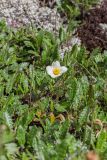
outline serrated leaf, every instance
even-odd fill
[[[17,130],[17,138],[18,142],[22,147],[25,143],[25,132],[26,130],[20,125]]]

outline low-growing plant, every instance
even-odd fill
[[[78,27],[81,22],[82,21],[83,21],[84,16],[88,11],[90,9],[93,7],[95,7],[98,3],[99,5],[100,0],[58,0],[57,3],[58,10],[63,14],[60,15],[65,15],[67,17],[68,29],[67,27],[68,32],[73,33],[70,31],[74,31],[76,27]]]
[[[107,134],[106,130],[107,120],[106,108],[107,100],[107,93],[106,78],[107,74],[106,63],[107,58],[106,53],[101,54],[99,50],[95,49],[92,54],[89,54],[83,46],[73,46],[72,50],[64,56],[63,60],[59,55],[59,38],[46,31],[42,30],[38,31],[34,28],[21,28],[17,30],[6,27],[5,23],[1,21],[0,26],[0,100],[0,126],[2,130],[0,128],[0,139],[5,139],[2,141],[0,140],[0,153],[1,159],[10,160],[18,159],[27,160],[31,159],[46,160],[50,159],[55,160],[62,160],[66,159],[79,160],[85,159],[85,155],[88,150],[95,150],[101,157],[106,158],[107,142]],[[5,140],[7,136],[9,140]],[[1,137],[5,134],[4,138]],[[59,66],[63,66],[63,69]],[[63,70],[65,66],[66,70]]]

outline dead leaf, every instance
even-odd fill
[[[86,156],[86,160],[100,160],[100,159],[97,153],[93,151],[89,151]]]
[[[53,124],[56,118],[55,117],[53,113],[50,113],[50,120],[52,124]]]

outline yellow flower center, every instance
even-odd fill
[[[54,68],[53,71],[54,75],[59,75],[61,71],[60,68]]]

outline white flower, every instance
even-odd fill
[[[47,73],[53,78],[59,77],[60,76],[67,71],[67,67],[63,66],[60,66],[60,62],[58,61],[55,62],[54,63],[53,61],[52,66],[47,66],[46,69]]]

